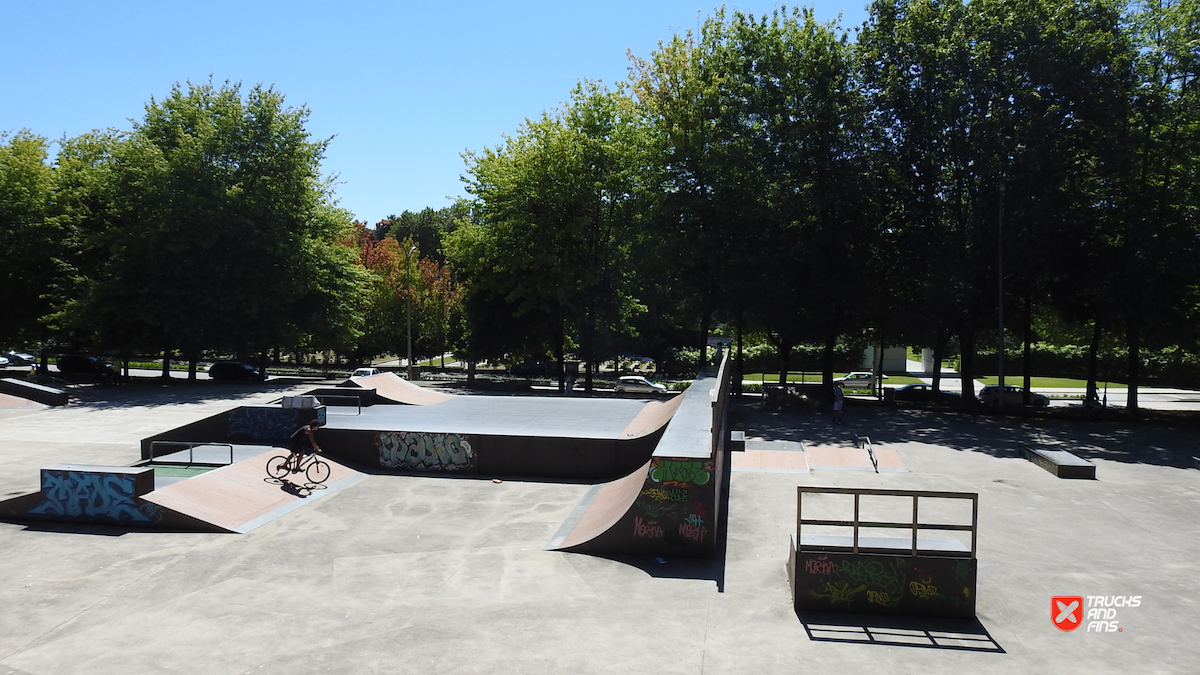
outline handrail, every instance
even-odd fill
[[[852,432],[855,439],[856,447],[862,448],[865,446],[868,452],[869,458],[872,463],[875,472],[879,474],[878,461],[873,452],[873,446],[869,436],[859,436],[856,432]]]
[[[880,549],[860,545],[859,528],[905,529],[911,531],[911,544],[909,550],[913,557],[923,553],[937,555],[962,555],[954,551],[920,549],[918,533],[923,530],[971,532],[969,555],[974,560],[977,550],[978,493],[900,490],[865,488],[832,488],[797,486],[797,513],[796,544],[798,549],[803,546],[802,530],[804,525],[839,527],[853,527],[850,550],[855,554],[865,550],[876,551]],[[860,520],[860,501],[863,496],[908,497],[912,498],[912,517],[909,522],[867,521]],[[803,497],[804,493],[817,494],[848,494],[854,497],[853,520],[824,519],[804,519],[803,514]],[[971,525],[946,523],[921,523],[919,516],[919,501],[923,499],[969,499],[972,503]],[[829,548],[847,548],[833,546]]]
[[[234,463],[234,449],[232,444],[219,442],[197,442],[163,441],[159,440],[151,442],[151,451],[150,455],[151,459],[160,456],[155,450],[156,446],[162,445],[175,446],[182,446],[188,450],[189,456],[188,465],[194,464],[194,448],[201,446],[223,446],[228,447],[230,455],[229,465]]]

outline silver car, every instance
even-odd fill
[[[662,394],[667,392],[666,388],[663,384],[649,382],[646,378],[639,376],[620,376],[614,390],[619,393],[643,393]]]

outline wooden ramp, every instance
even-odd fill
[[[277,448],[259,455],[147,493],[141,498],[167,510],[210,525],[220,530],[237,533],[247,532],[361,479],[365,475],[322,457],[330,465],[331,475],[321,486],[308,483],[303,474],[293,474],[282,481],[268,477],[265,470],[267,459],[283,452]]]

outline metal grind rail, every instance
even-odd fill
[[[878,461],[873,452],[873,448],[871,440],[869,436],[860,436],[856,433],[853,432],[855,441],[857,447],[866,449],[875,472],[879,474]]]
[[[798,550],[804,548],[802,533],[804,526],[837,527],[852,527],[851,546],[828,545],[808,546],[809,549],[848,551],[857,554],[861,552],[886,553],[908,550],[913,556],[923,555],[977,557],[978,493],[931,491],[917,491],[859,488],[831,488],[798,486],[796,542]],[[803,517],[803,496],[807,494],[847,494],[853,496],[853,520],[807,519]],[[912,515],[910,522],[866,521],[860,519],[860,505],[863,497],[906,497],[912,500]],[[936,523],[921,523],[919,517],[921,499],[940,499],[971,500],[972,512],[970,524]],[[901,529],[911,531],[911,546],[907,548],[884,547],[860,545],[860,528]],[[922,549],[918,535],[919,531],[941,531],[970,532],[970,542],[969,551],[959,551],[943,547]]]
[[[157,448],[160,446],[172,446],[188,450],[188,465],[194,464],[194,449],[201,446],[226,447],[229,449],[229,460],[228,464],[234,464],[234,449],[233,444],[217,442],[189,442],[167,441],[153,441],[151,444],[151,457],[153,458],[172,453],[168,452],[158,452]]]

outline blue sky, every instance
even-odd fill
[[[152,97],[162,98],[176,82],[228,81],[269,85],[286,95],[287,105],[310,108],[309,131],[318,138],[334,136],[322,169],[338,176],[339,204],[369,224],[401,211],[443,206],[462,194],[463,152],[496,145],[526,119],[558,105],[578,80],[589,78],[611,83],[627,75],[627,50],[644,57],[675,33],[692,29],[714,10],[704,3],[663,0],[588,2],[318,2],[309,0],[220,2],[121,1],[36,2],[4,0],[0,8],[5,26],[0,59],[0,133],[27,128],[54,141],[98,128],[128,129]],[[829,21],[842,14],[844,26],[859,25],[865,18],[865,0],[832,0],[813,4],[818,20]],[[757,2],[727,7],[761,15],[778,5]]]

